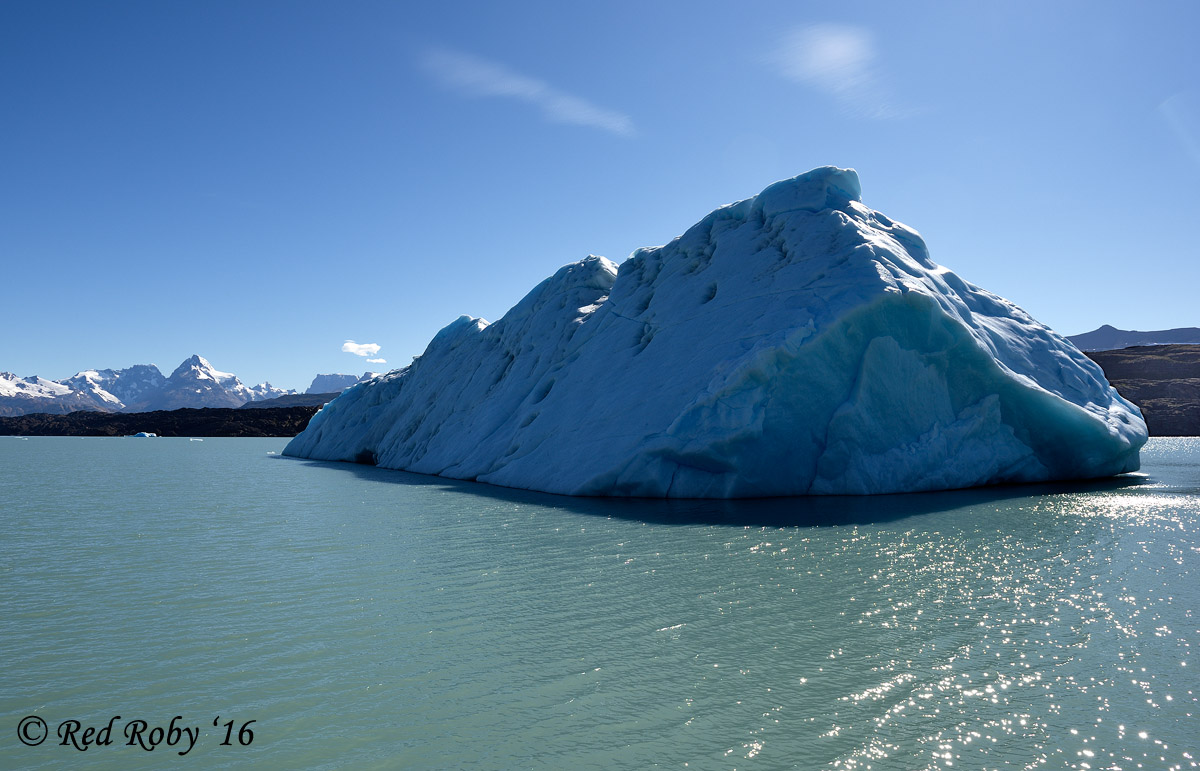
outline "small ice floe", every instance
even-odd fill
[[[151,432],[139,432],[131,436],[131,438],[156,438],[159,436],[155,433]]]
[[[196,438],[194,437],[189,439],[190,442],[202,442],[205,441],[201,438]]]
[[[275,455],[278,454],[274,451],[269,451],[268,450],[267,455]]]

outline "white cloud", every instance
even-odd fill
[[[539,108],[545,118],[552,121],[601,129],[620,136],[632,136],[635,132],[631,118],[624,114],[597,106],[583,99],[561,91],[540,80],[510,70],[502,65],[468,54],[446,49],[428,49],[421,58],[421,66],[444,86],[473,97],[497,97],[515,99]]]
[[[844,25],[820,24],[792,30],[786,34],[774,53],[768,57],[768,62],[782,76],[828,93],[853,114],[874,118],[888,118],[903,117],[903,112],[891,104],[875,64],[876,54],[872,33],[862,28]]]
[[[380,358],[369,358],[365,361],[368,363],[375,364],[385,364],[387,363],[386,359]]]
[[[342,351],[354,354],[358,356],[372,356],[378,353],[381,348],[380,345],[373,343],[360,344],[356,343],[352,340],[346,340],[342,346]]]

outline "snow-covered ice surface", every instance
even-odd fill
[[[931,260],[918,233],[861,204],[857,173],[826,166],[770,186],[756,197],[720,208],[666,246],[639,250],[620,266],[595,255],[565,267],[536,287],[496,324],[465,316],[444,327],[412,365],[351,388],[323,408],[283,452],[291,456],[358,462],[507,486],[578,495],[725,497],[884,493],[1105,476],[1136,470],[1147,432],[1139,410],[1111,389],[1099,367],[1058,335],[1006,300],[970,284]]]

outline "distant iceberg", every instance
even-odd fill
[[[441,330],[412,365],[352,387],[322,409],[284,451],[287,456],[373,463],[384,467],[572,495],[728,498],[814,494],[874,494],[1106,476],[1136,470],[1147,432],[1139,410],[1109,386],[1100,368],[1060,336],[1008,302],[931,261],[919,233],[861,204],[859,178],[853,170],[824,167],[770,186],[757,196],[720,208],[665,246],[638,250],[620,266],[595,255],[559,269],[494,324],[464,315]]]

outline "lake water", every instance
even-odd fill
[[[282,439],[0,439],[0,768],[42,767],[595,768],[777,769],[1194,768],[1200,760],[1200,664],[1191,647],[1200,636],[1200,439],[1155,439],[1143,453],[1143,475],[1098,483],[852,499],[700,502],[582,500],[498,489],[366,467],[281,458]],[[199,736],[186,756],[187,739],[149,751],[125,743],[128,724],[143,742],[177,716]],[[58,742],[64,720],[103,729],[114,716],[111,744],[81,751]],[[237,732],[250,719],[251,742],[241,746]],[[49,738],[34,747],[40,724]]]

